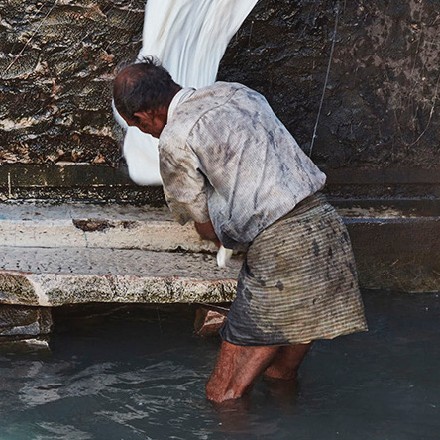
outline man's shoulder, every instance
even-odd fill
[[[246,89],[246,86],[238,83],[219,81],[210,85],[196,89],[192,96],[182,104],[182,106],[195,108],[198,105],[202,105],[205,107],[209,108],[210,106],[215,107],[225,102],[238,91]]]
[[[256,91],[243,84],[236,82],[217,81],[213,84],[208,86],[202,87],[196,90],[192,97],[195,101],[196,99],[217,98],[222,98],[226,99],[238,92],[248,93],[253,94],[259,94]]]
[[[231,113],[235,108],[239,109],[243,99],[252,99],[252,95],[257,96],[261,96],[259,93],[240,83],[234,82],[217,81],[214,84],[196,89],[194,93],[187,99],[176,107],[172,118],[167,124],[161,136],[161,144],[169,143],[175,145],[183,144],[194,127],[203,118],[205,121],[218,123],[224,118],[229,119],[233,117]],[[228,105],[228,112],[223,111],[225,105]],[[229,105],[227,104],[234,102],[234,104]]]
[[[235,91],[239,89],[244,89],[249,88],[243,84],[237,82],[217,81],[216,82],[210,85],[197,89],[197,91],[201,92],[205,91],[210,92],[226,92],[231,91],[231,92]]]
[[[214,84],[196,89],[190,97],[177,106],[170,121],[168,121],[164,134],[179,138],[181,140],[185,138],[195,123],[205,114],[215,109],[219,109],[225,103],[234,95],[236,91],[245,88],[246,86],[236,83],[218,81]]]

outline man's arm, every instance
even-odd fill
[[[162,147],[160,151],[160,169],[163,180],[165,197],[167,204],[176,220],[182,225],[191,220],[198,223],[204,223],[210,221],[208,210],[206,188],[207,183],[204,176],[199,169],[199,161],[197,157],[191,149],[185,145],[182,147],[166,148]]]
[[[199,160],[192,150],[186,145],[182,148],[173,148],[171,155],[166,148],[162,148],[161,155],[161,172],[164,183],[164,190],[167,203],[174,216],[179,223],[184,224],[189,220],[193,220],[195,228],[201,238],[215,243],[218,248],[222,245],[216,234],[212,223],[210,219],[207,204],[206,179],[199,169]]]

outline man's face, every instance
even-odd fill
[[[122,116],[129,126],[134,126],[143,132],[151,135],[156,138],[159,138],[165,126],[166,122],[166,111],[157,110],[159,111],[144,111],[136,112],[133,119],[129,118],[122,114]]]

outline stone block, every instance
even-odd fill
[[[96,302],[145,303],[180,303],[209,302],[218,303],[231,301],[235,294],[236,279],[241,265],[240,259],[233,259],[225,270],[218,268],[214,256],[207,254],[145,251],[136,249],[45,248],[18,248],[8,247],[6,252],[0,253],[0,303],[8,304],[51,307],[67,304],[75,304]]]
[[[12,305],[8,305],[0,304],[0,339],[4,337],[26,338],[49,334],[51,332],[53,324],[51,310],[50,308],[38,307],[31,307]]]
[[[207,306],[202,306],[197,309],[194,324],[194,330],[196,335],[203,337],[214,336],[218,334],[218,332],[224,323],[227,318],[228,309],[222,307],[206,305]]]

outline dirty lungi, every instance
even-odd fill
[[[367,330],[363,304],[358,285],[355,262],[348,233],[340,217],[332,206],[325,201],[325,197],[318,193],[302,201],[290,212],[259,234],[249,248],[238,279],[237,293],[220,334],[224,340],[237,345],[281,345],[305,343],[318,339],[330,339],[341,335]]]

